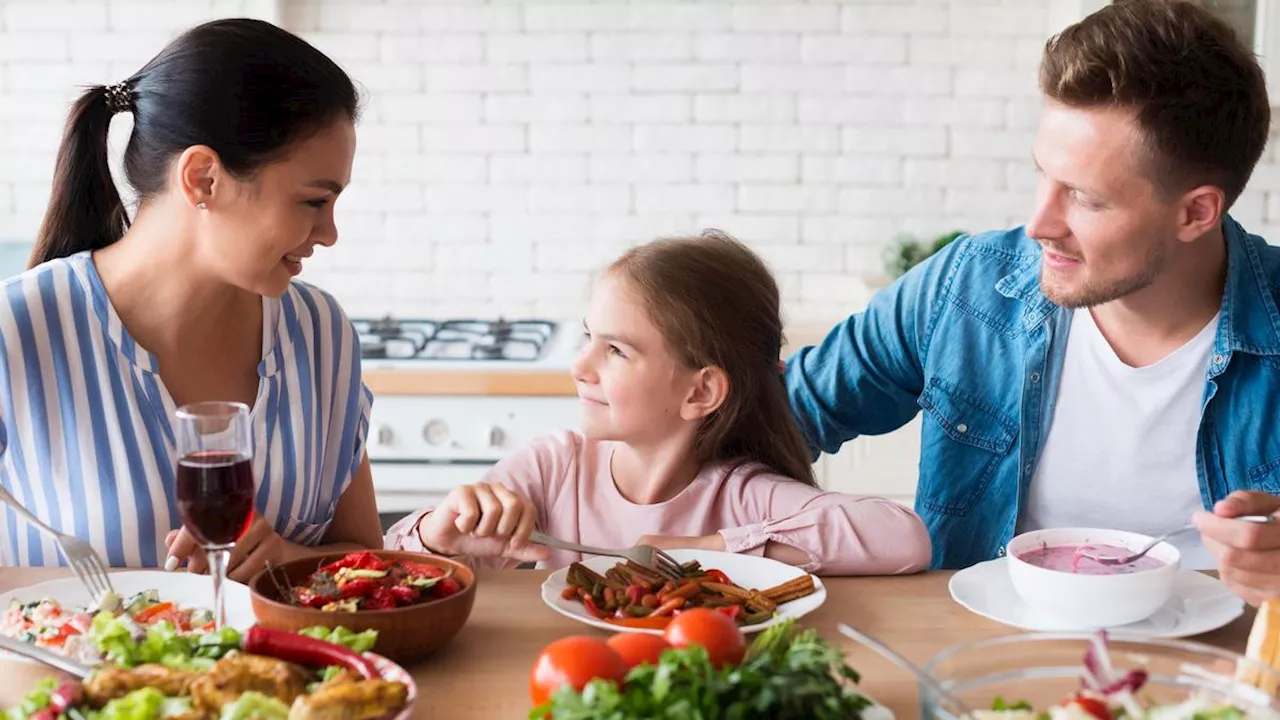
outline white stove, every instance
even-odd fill
[[[537,436],[578,425],[579,405],[575,396],[481,395],[402,395],[379,393],[374,402],[367,446],[380,513],[385,527],[408,512],[438,504],[454,486],[478,482],[495,463]],[[362,367],[365,371],[452,372],[534,371],[568,374],[582,337],[573,325],[550,320],[400,319],[385,317],[377,319],[353,319],[361,344]]]

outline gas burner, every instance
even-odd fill
[[[556,329],[556,322],[544,320],[454,320],[396,319],[389,315],[375,320],[353,320],[361,341],[362,358],[377,359],[530,362],[543,358]]]

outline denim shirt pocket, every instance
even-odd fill
[[[1280,456],[1251,468],[1248,474],[1248,489],[1274,494],[1280,494]]]
[[[926,415],[923,433],[922,457],[929,457],[929,463],[922,463],[918,494],[919,502],[936,512],[953,516],[967,516],[986,492],[1000,465],[1009,453],[1017,436],[1017,424],[994,407],[955,385],[934,376],[917,402]]]

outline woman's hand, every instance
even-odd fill
[[[228,563],[228,578],[244,584],[270,562],[278,564],[286,561],[290,546],[260,515],[256,514],[245,534],[238,540],[231,553]],[[166,541],[169,557],[166,563],[166,570],[174,570],[185,561],[189,572],[208,573],[208,561],[204,550],[186,528],[169,532]]]
[[[549,552],[544,546],[528,544],[528,539],[536,524],[537,512],[532,500],[502,485],[483,483],[461,486],[452,490],[442,503],[422,518],[417,529],[421,542],[429,551],[444,555],[468,555],[480,557],[500,556],[524,562],[546,560]]]

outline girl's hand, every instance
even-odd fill
[[[266,567],[267,562],[280,563],[286,560],[287,544],[275,530],[257,513],[245,534],[236,542],[228,562],[228,578],[245,584],[259,571]],[[165,568],[172,571],[186,562],[188,571],[194,573],[207,573],[209,569],[206,554],[186,528],[170,532],[166,538],[169,556]]]
[[[536,524],[537,516],[536,508],[530,499],[500,484],[479,483],[459,487],[451,491],[439,507],[435,508],[420,521],[417,529],[421,542],[429,551],[444,555],[468,555],[482,557],[500,556],[524,562],[547,560],[548,549],[540,545],[529,545],[528,539]]]
[[[718,551],[724,551],[726,546],[723,538],[718,532],[703,536],[674,536],[646,535],[637,540],[636,545],[651,545],[662,550],[681,549],[696,549]]]

